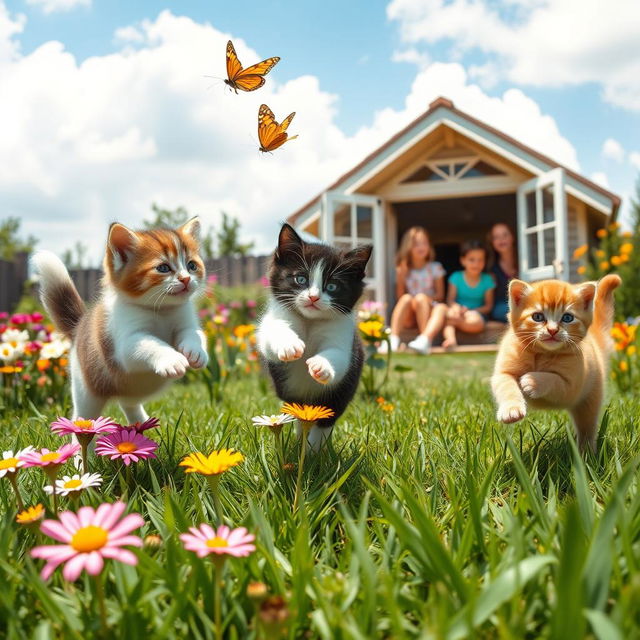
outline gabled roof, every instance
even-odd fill
[[[376,160],[381,161],[383,154],[413,130],[416,136],[420,133],[421,125],[425,124],[438,109],[442,110],[442,118],[443,123],[447,116],[452,116],[467,123],[500,140],[508,146],[514,147],[524,155],[536,160],[538,164],[546,165],[548,170],[556,168],[563,168],[567,177],[585,188],[603,196],[611,201],[612,214],[614,218],[621,203],[620,197],[581,175],[502,132],[456,108],[451,100],[441,96],[431,102],[427,111],[413,121],[330,185],[325,191],[331,191],[337,189],[369,165],[375,168]],[[293,223],[306,211],[320,201],[324,191],[288,217],[288,222]]]

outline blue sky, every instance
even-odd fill
[[[292,109],[316,113],[328,144],[325,157],[318,143],[312,159],[304,160],[301,149],[297,160],[318,165],[311,176],[302,176],[291,197],[290,211],[357,158],[356,150],[364,151],[380,143],[417,111],[416,104],[427,107],[433,85],[420,103],[420,78],[446,83],[447,69],[465,71],[464,89],[473,108],[472,95],[480,95],[486,109],[491,99],[507,102],[504,93],[513,88],[539,109],[529,143],[535,142],[535,129],[553,123],[559,140],[574,148],[582,174],[608,184],[610,189],[625,197],[632,193],[635,177],[640,170],[640,79],[640,50],[637,45],[640,11],[631,0],[619,0],[619,18],[599,12],[597,0],[441,0],[287,2],[130,2],[95,0],[0,0],[11,20],[20,21],[20,13],[27,19],[11,40],[19,46],[14,58],[49,66],[35,55],[41,46],[56,40],[74,57],[75,73],[84,77],[82,63],[88,59],[104,60],[104,68],[127,47],[139,50],[154,45],[144,25],[157,25],[162,10],[169,10],[173,26],[163,30],[165,42],[180,16],[189,17],[194,25],[211,25],[214,31],[244,41],[253,53],[239,56],[246,66],[254,61],[251,56],[279,55],[282,59],[269,78],[275,101],[290,92],[294,99]],[[183,76],[197,78],[207,73],[222,75],[223,50],[203,48],[202,54],[185,58]],[[550,31],[546,42],[539,39],[545,24],[562,25],[572,14],[572,4],[598,26],[598,37]],[[216,193],[216,203],[251,223],[250,202]],[[141,147],[133,155],[152,158],[154,138],[144,139],[144,127],[136,124],[125,135]],[[146,34],[140,41],[116,39],[116,30],[131,26]],[[170,194],[153,185],[148,194],[167,197],[166,206],[180,205],[179,188]],[[54,70],[69,65],[61,50],[46,50]],[[514,114],[504,128],[513,135],[529,126]],[[541,135],[540,149],[554,157],[554,141],[543,140]],[[622,66],[619,49],[636,33],[635,44],[626,48]],[[340,143],[351,146],[353,155],[340,155]],[[436,62],[457,65],[434,72]],[[108,215],[97,206],[92,220]],[[18,199],[15,189],[8,190],[9,203]],[[303,87],[306,104],[293,89]],[[210,90],[217,101],[221,90],[215,86]],[[279,199],[272,207],[289,208]],[[140,217],[142,204],[137,202],[135,216]],[[60,177],[50,179],[51,184],[63,184]],[[125,88],[121,99],[127,101],[129,91]],[[60,232],[69,234],[69,223]],[[62,204],[51,203],[53,212]],[[42,184],[50,184],[43,172]],[[91,201],[88,193],[82,206]]]

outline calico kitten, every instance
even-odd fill
[[[372,246],[362,246],[349,251],[340,251],[326,245],[304,242],[290,225],[286,224],[281,229],[269,274],[272,295],[257,332],[258,346],[275,386],[276,392],[283,401],[323,405],[335,410],[335,416],[318,422],[309,433],[308,440],[312,449],[318,450],[324,440],[329,437],[334,423],[345,410],[356,391],[363,365],[363,350],[356,328],[354,307],[363,292],[365,268],[371,254]]]
[[[194,218],[178,229],[159,229],[135,232],[116,222],[110,226],[104,263],[104,279],[100,298],[90,309],[86,309],[64,265],[53,253],[41,251],[34,256],[33,261],[40,275],[42,302],[59,330],[71,339],[70,370],[74,418],[97,418],[108,400],[117,399],[130,424],[148,419],[141,403],[165,387],[170,379],[182,377],[190,366],[196,368],[204,367],[208,359],[205,334],[200,330],[193,299],[201,291],[205,278],[205,267],[199,255],[199,220]]]
[[[498,409],[497,419],[506,423],[519,422],[527,413],[527,404],[535,408],[566,408],[572,416],[581,450],[588,446],[595,451],[600,409],[603,401],[611,344],[610,333],[613,317],[613,291],[622,283],[618,275],[606,275],[598,283],[590,282],[574,286],[560,281],[548,280],[531,285],[518,280],[512,280],[509,287],[510,326],[501,343],[491,383]]]

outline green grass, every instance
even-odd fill
[[[223,593],[224,638],[279,637],[256,629],[254,602],[245,594],[249,581],[263,581],[271,593],[285,595],[290,613],[284,637],[335,639],[404,638],[572,638],[624,639],[640,637],[640,494],[638,490],[639,398],[613,395],[602,422],[600,452],[583,462],[575,449],[566,413],[536,413],[512,428],[497,424],[487,384],[493,357],[445,355],[428,358],[398,357],[414,370],[393,376],[383,394],[396,408],[385,414],[374,401],[359,395],[336,429],[330,449],[306,461],[303,509],[292,514],[295,472],[277,469],[271,434],[251,426],[252,415],[275,412],[280,406],[265,380],[253,375],[229,381],[222,402],[211,406],[203,384],[175,385],[168,395],[150,405],[150,413],[161,418],[163,427],[148,434],[160,442],[157,459],[134,469],[135,486],[128,497],[121,477],[107,460],[96,460],[93,466],[107,477],[102,493],[82,496],[91,505],[125,496],[130,511],[139,511],[147,522],[141,534],[158,533],[164,541],[158,550],[141,549],[136,569],[108,561],[104,574],[110,638],[214,638],[212,565],[183,550],[177,535],[191,525],[214,521],[213,503],[204,479],[185,475],[177,463],[189,452],[228,446],[244,452],[247,462],[223,475],[220,487],[223,509],[229,522],[256,532],[258,549],[250,558],[227,561]],[[30,560],[27,552],[37,541],[35,534],[17,528],[10,484],[0,479],[0,637],[85,639],[101,636],[94,583],[84,576],[75,584],[64,583],[58,570],[46,585],[37,576],[43,562]],[[60,443],[47,429],[57,411],[48,409],[43,416],[27,410],[2,424],[1,449]],[[20,474],[21,488],[28,503],[45,502],[40,471],[29,469]],[[297,450],[291,429],[286,456],[295,463]]]

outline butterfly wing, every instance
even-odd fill
[[[242,66],[238,58],[231,40],[229,40],[227,44],[226,53],[226,63],[228,79],[227,83],[231,86],[235,86],[235,79],[242,70]]]
[[[259,110],[258,119],[258,133],[260,144],[260,150],[264,152],[272,151],[283,145],[288,140],[294,139],[298,136],[289,137],[286,130],[294,116],[295,112],[289,115],[282,124],[276,123],[274,114],[267,105],[262,104]]]

